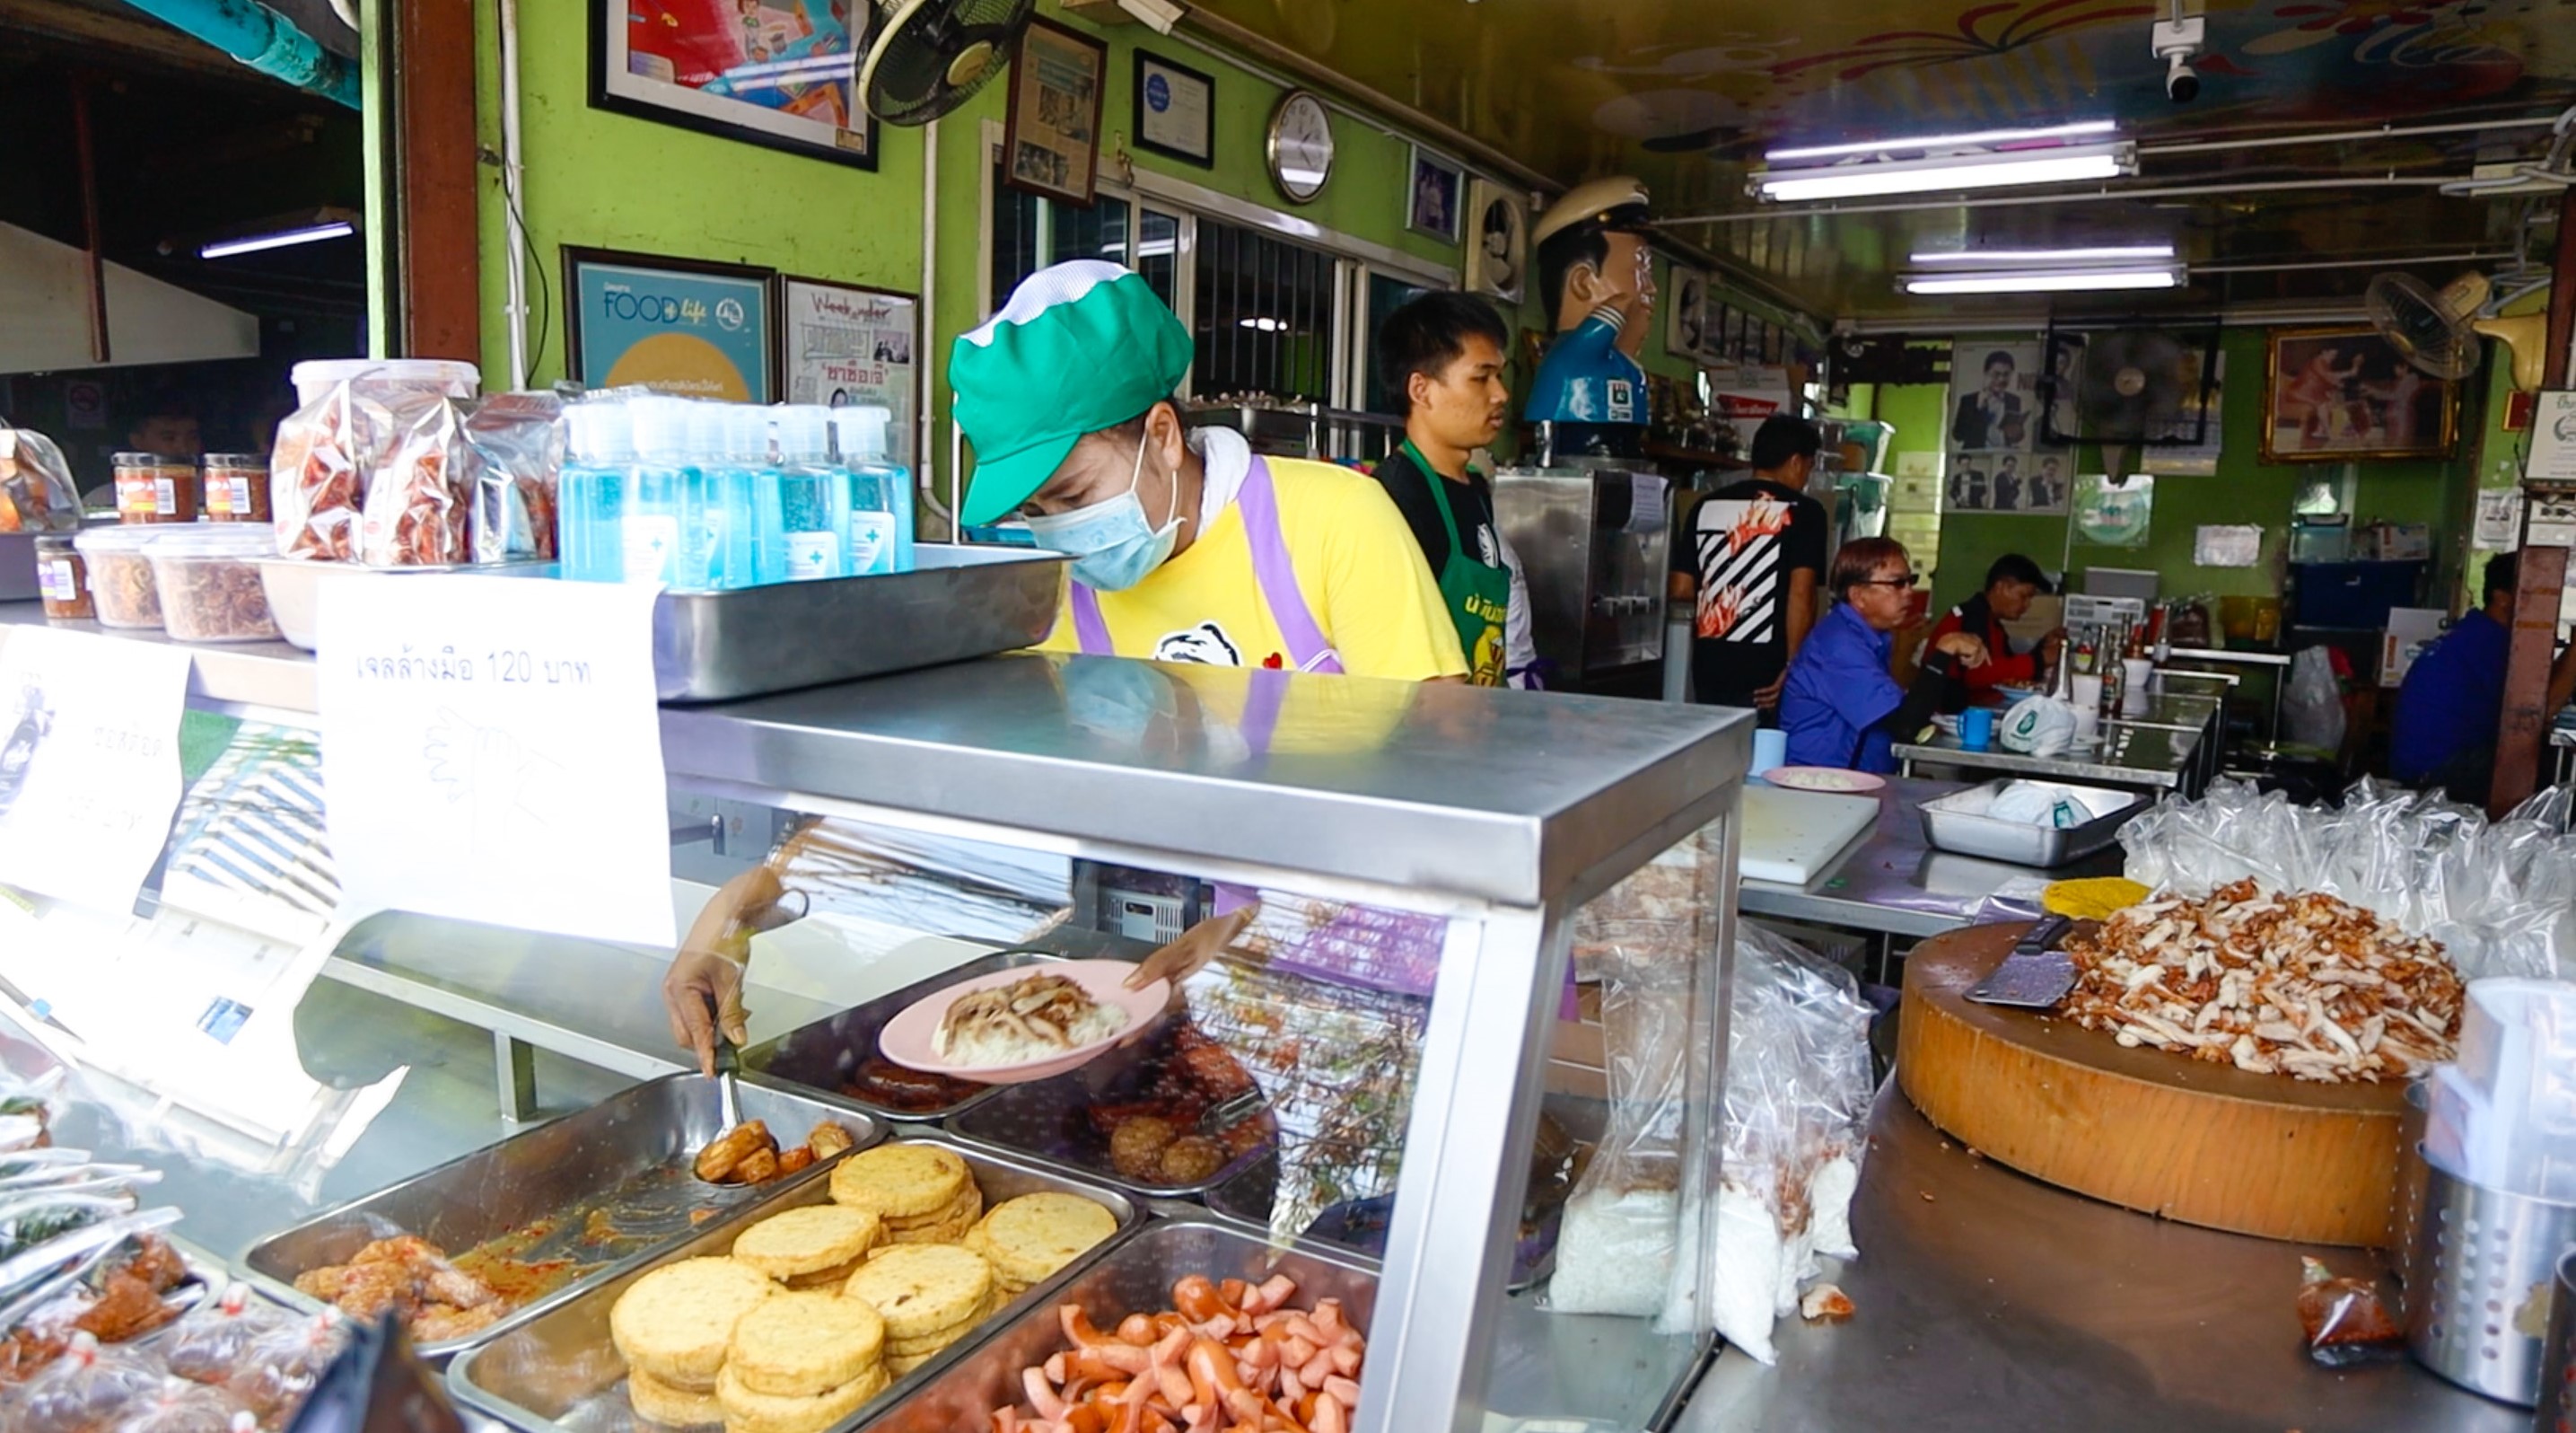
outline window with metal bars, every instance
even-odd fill
[[[1204,400],[1249,395],[1331,402],[1332,353],[1338,333],[1335,257],[1248,229],[1200,218],[1196,227],[1193,392]]]

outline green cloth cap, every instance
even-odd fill
[[[967,525],[990,524],[1023,504],[1050,478],[1082,436],[1132,420],[1173,395],[1193,360],[1190,334],[1142,277],[1118,265],[1080,259],[1041,270],[1024,280],[993,319],[954,341],[949,369],[954,416],[975,449],[976,467],[960,518]]]

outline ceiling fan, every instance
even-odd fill
[[[2467,272],[2437,291],[2410,273],[2391,271],[2374,276],[2365,294],[2365,308],[2374,327],[2385,340],[2420,371],[2445,380],[2461,379],[2476,371],[2483,357],[2479,336],[2495,337],[2505,343],[2510,359],[2509,376],[2515,390],[2534,391],[2540,386],[2544,367],[2547,319],[2544,314],[2498,318],[2500,308],[2547,284],[2547,278],[2501,290],[2483,273]]]

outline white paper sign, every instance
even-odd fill
[[[2576,391],[2553,391],[2538,393],[2532,427],[2532,434],[2525,475],[2529,481],[2576,482]]]
[[[450,574],[334,584],[320,614],[318,665],[327,826],[350,916],[388,907],[546,932],[665,946],[673,944],[667,809],[651,648],[653,587]]]
[[[167,839],[182,790],[178,735],[191,659],[182,648],[42,628],[18,627],[0,648],[0,881],[105,912],[127,913]]]
[[[2523,513],[2523,496],[2519,488],[2483,489],[2477,494],[2473,546],[2479,551],[2512,551],[2518,544]]]

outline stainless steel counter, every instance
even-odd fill
[[[48,622],[38,601],[0,603],[0,645],[4,645],[15,627],[43,627],[184,648],[195,657],[188,695],[198,704],[230,709],[256,709],[269,713],[312,713],[316,704],[316,676],[312,655],[281,641],[225,644],[176,643],[159,631],[109,629],[93,622]]]
[[[2122,857],[2116,849],[2051,871],[1936,851],[1927,846],[1917,806],[1964,788],[1962,782],[1899,777],[1878,793],[1881,805],[1876,827],[1805,887],[1752,879],[1741,882],[1738,905],[1744,913],[1800,920],[1903,937],[1927,937],[1983,921],[2037,918],[2037,882],[2119,873]]]
[[[1909,777],[1922,768],[1982,771],[2085,782],[2196,797],[2216,773],[2221,704],[2213,698],[2167,694],[2152,699],[2146,716],[2103,722],[2101,746],[2042,758],[2006,751],[1999,745],[1979,752],[1964,749],[1955,735],[1941,733],[1929,742],[1897,744],[1892,751]]]
[[[1829,1273],[1858,1307],[1845,1325],[1809,1325],[1791,1316],[1774,1329],[1780,1364],[1768,1369],[1732,1349],[1722,1355],[1684,1409],[1680,1433],[1831,1433],[1902,1428],[1908,1433],[2346,1433],[2527,1433],[2532,1416],[2459,1390],[2404,1360],[2336,1371],[2307,1360],[2294,1307],[2302,1254],[2319,1256],[2338,1272],[2364,1272],[2373,1259],[2359,1250],[2306,1248],[2169,1223],[2055,1189],[1973,1156],[1925,1123],[1891,1082],[1881,1090],[1853,1221],[1860,1258]]]

